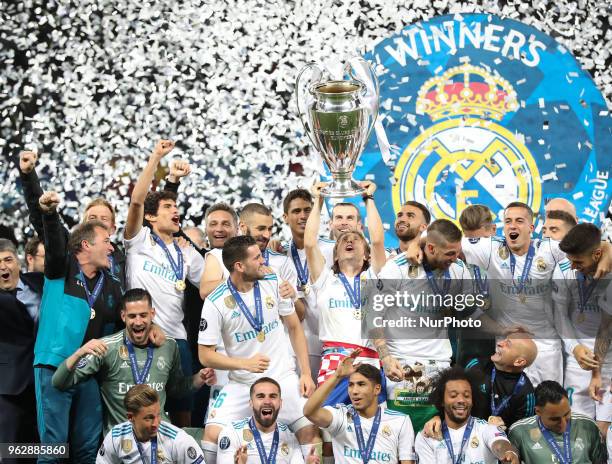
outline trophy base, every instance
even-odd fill
[[[328,198],[344,198],[357,196],[361,196],[365,193],[365,189],[361,187],[351,178],[345,179],[333,179],[332,182],[321,190],[321,196]]]

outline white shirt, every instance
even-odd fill
[[[164,331],[167,335],[176,339],[187,339],[186,331],[182,323],[184,315],[183,308],[183,303],[185,292],[177,290],[175,286],[177,279],[165,252],[153,239],[149,227],[143,226],[135,237],[129,240],[125,240],[127,285],[128,289],[141,288],[148,290],[151,295],[153,306],[156,312],[155,321]],[[204,262],[203,258],[192,246],[181,249],[183,256],[183,278],[188,280],[199,288]],[[167,244],[168,249],[174,261],[178,263],[177,253],[173,244]]]
[[[233,464],[236,451],[243,445],[247,444],[247,463],[252,464],[262,464],[253,435],[249,427],[248,422],[250,418],[247,418],[240,421],[236,421],[224,427],[219,435],[218,441],[217,464]],[[299,443],[294,435],[285,424],[277,423],[279,434],[279,440],[275,462],[281,464],[303,464],[304,461]],[[259,432],[266,452],[266,456],[269,456],[271,446],[273,440],[274,432],[266,433]]]
[[[399,412],[390,410],[386,408],[382,408],[381,420],[370,458],[370,463],[396,463],[402,460],[415,460],[414,447],[414,433],[409,416]],[[351,409],[343,404],[339,404],[334,407],[330,406],[324,407],[332,413],[332,423],[325,429],[332,437],[333,452],[336,464],[363,464],[361,457]],[[367,444],[375,416],[371,418],[360,417],[362,431],[365,444]]]
[[[219,285],[205,300],[201,317],[198,344],[205,345],[217,345],[219,334],[221,334],[227,355],[233,358],[250,358],[259,353],[266,355],[270,358],[269,368],[263,373],[258,374],[243,370],[234,370],[229,372],[229,378],[234,381],[249,384],[261,377],[267,376],[279,380],[295,372],[295,364],[288,351],[287,346],[290,342],[283,328],[281,317],[294,313],[293,303],[288,299],[281,299],[278,290],[279,284],[276,274],[267,274],[264,279],[258,281],[261,295],[263,318],[262,330],[266,334],[263,342],[257,341],[257,333],[243,314],[233,298],[226,281]],[[240,293],[242,300],[255,317],[254,288],[247,293]]]
[[[555,323],[557,324],[557,329],[563,341],[568,357],[568,363],[579,365],[573,355],[573,350],[579,343],[593,350],[595,339],[601,322],[602,311],[607,311],[611,304],[606,301],[612,301],[612,279],[608,278],[599,279],[586,303],[584,308],[580,307],[578,271],[571,269],[571,263],[567,259],[562,261],[556,266],[553,277],[552,293],[554,308]],[[607,363],[612,363],[612,346],[610,346],[606,358]],[[593,279],[589,279],[583,284],[584,290],[593,284]]]
[[[191,436],[181,429],[174,426],[168,422],[162,421],[157,432],[157,452],[159,464],[194,464],[205,463],[201,448]],[[106,436],[96,458],[96,464],[143,464],[130,421],[126,421],[113,427]],[[141,444],[145,462],[151,462],[151,441]]]
[[[398,320],[403,316],[409,317],[417,323],[415,327],[387,328],[387,345],[392,356],[399,360],[404,359],[430,360],[446,362],[450,362],[452,351],[446,327],[429,327],[422,325],[425,320],[438,320],[443,319],[445,315],[460,315],[460,311],[453,312],[452,308],[460,309],[455,305],[447,308],[433,306],[426,300],[436,294],[432,288],[423,265],[411,265],[404,254],[393,259],[388,261],[378,274],[380,283],[391,288],[383,289],[384,293],[393,293],[398,291],[403,295],[413,296],[422,299],[416,301],[416,306],[411,299],[406,306],[386,308],[386,312],[380,312],[381,316],[386,316],[386,320]],[[446,295],[452,296],[472,293],[473,288],[470,274],[467,267],[462,261],[458,260],[449,267],[450,286]],[[439,290],[442,294],[445,282],[444,272],[435,269],[433,274]],[[472,314],[472,318],[477,318],[482,312],[477,311]],[[392,335],[397,332],[397,337]],[[426,301],[421,300],[425,297]]]
[[[503,238],[490,237],[488,238],[463,238],[462,248],[468,262],[486,270],[489,278],[489,284],[492,300],[491,316],[503,326],[520,325],[526,326],[532,333],[537,334],[538,349],[552,350],[561,349],[559,337],[554,326],[551,298],[551,280],[556,264],[565,258],[565,254],[558,248],[558,242],[547,239],[532,240],[536,252],[522,293],[527,297],[523,304],[517,292],[528,253],[521,256],[515,255],[516,267],[512,276],[510,253]]]
[[[462,464],[495,464],[499,461],[491,451],[491,447],[495,441],[500,440],[508,441],[506,434],[495,426],[489,424],[484,420],[475,418],[473,428],[469,439],[465,446],[465,459]],[[421,432],[416,436],[415,449],[420,464],[454,464],[451,460],[445,441],[432,438],[425,438]],[[466,425],[456,430],[449,428],[449,433],[452,443],[455,459],[457,459],[461,449],[461,445]]]
[[[320,316],[319,323],[319,337],[321,341],[347,343],[362,346],[367,346],[368,340],[362,337],[362,308],[355,308],[341,280],[329,267],[325,266],[317,280],[312,286],[312,292],[315,297],[315,307]],[[376,278],[371,268],[360,274],[361,281]],[[347,279],[352,288],[354,284],[354,279],[351,277]]]

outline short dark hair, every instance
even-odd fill
[[[13,254],[18,261],[18,259],[17,250],[15,245],[11,240],[4,238],[0,238],[0,252],[9,252]]]
[[[249,203],[243,207],[240,213],[240,219],[243,220],[248,217],[254,214],[258,214],[266,216],[272,216],[272,212],[269,208],[264,205],[260,203]]]
[[[283,201],[283,210],[286,215],[289,211],[289,206],[292,201],[296,199],[301,199],[313,204],[313,199],[311,193],[307,190],[299,188],[291,191],[287,194]]]
[[[164,200],[170,200],[176,203],[177,199],[177,193],[170,191],[163,190],[161,191],[151,191],[147,193],[144,203],[144,215],[157,215],[158,213],[160,202]]]
[[[528,211],[531,222],[534,218],[534,213],[531,207],[525,203],[517,201],[509,203],[506,207],[505,206],[504,213],[507,209],[512,208],[522,208]]]
[[[359,208],[354,204],[349,202],[341,202],[334,205],[333,204],[331,218],[333,220],[334,211],[336,207],[341,206],[347,206],[352,207],[355,209],[358,222],[359,221],[361,221],[361,216]]]
[[[281,391],[281,387],[279,383],[275,380],[269,377],[264,377],[257,379],[251,386],[249,392],[249,396],[252,396],[256,385],[264,383],[268,383],[272,384],[276,386],[279,392],[279,396],[283,395],[282,394]]]
[[[437,219],[431,223],[427,229],[427,237],[433,237],[433,242],[437,238],[442,237],[446,242],[453,243],[460,242],[462,237],[462,233],[460,229],[451,221],[446,219]]]
[[[582,223],[573,227],[564,237],[559,244],[559,248],[565,253],[571,255],[581,255],[590,252],[601,243],[601,232],[595,225],[588,223]]]
[[[482,394],[479,386],[482,377],[474,370],[467,370],[460,366],[456,366],[446,369],[439,373],[433,382],[433,387],[429,397],[429,403],[436,407],[442,418],[444,417],[444,400],[446,384],[451,381],[464,380],[470,384],[472,393],[473,410],[477,411],[482,402]]]
[[[206,223],[210,214],[217,211],[224,211],[231,215],[235,225],[238,223],[238,216],[234,208],[227,204],[228,203],[220,202],[212,205],[206,210],[204,219],[205,223]]]
[[[492,211],[487,206],[479,204],[470,205],[462,211],[459,218],[459,222],[463,231],[474,231],[493,223],[493,218]]]
[[[575,217],[565,211],[559,210],[551,210],[546,213],[546,219],[551,219],[560,220],[569,225],[573,227],[577,225],[577,221]]]
[[[33,256],[37,255],[39,245],[44,244],[40,238],[36,235],[35,235],[27,241],[24,251],[27,260],[27,256]]]
[[[412,206],[418,208],[422,213],[424,217],[426,224],[429,224],[431,221],[431,214],[427,208],[426,206],[419,202],[410,200],[405,202],[404,202],[403,206]]]
[[[100,228],[108,232],[108,230],[105,224],[98,220],[93,220],[87,222],[78,224],[72,231],[68,239],[68,246],[69,252],[75,255],[82,250],[82,242],[86,241],[90,243],[94,242],[96,235],[95,228]]]
[[[382,378],[380,370],[373,366],[369,364],[364,363],[357,366],[354,372],[360,374],[365,377],[376,385],[382,385]]]
[[[133,288],[126,291],[123,295],[120,302],[120,310],[123,311],[126,309],[126,304],[132,302],[146,300],[149,306],[152,307],[152,298],[150,294],[146,289],[138,288]]]
[[[557,381],[547,380],[540,383],[535,389],[535,406],[544,407],[547,403],[558,404],[564,398],[569,399],[566,391]]]
[[[147,407],[159,402],[159,397],[156,391],[146,384],[139,384],[130,388],[124,397],[124,404],[126,411],[135,414],[139,412],[141,408]]]
[[[227,240],[224,245],[222,252],[222,258],[224,266],[231,272],[234,270],[234,265],[236,262],[244,260],[248,254],[247,250],[250,247],[258,244],[252,236],[236,236]]]

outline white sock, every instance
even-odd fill
[[[216,464],[217,456],[217,444],[211,442],[207,442],[202,440],[201,445],[203,452],[206,464]]]

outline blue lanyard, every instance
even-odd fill
[[[465,451],[465,447],[468,441],[472,431],[474,423],[474,418],[470,416],[467,423],[462,439],[460,451],[456,460],[455,456],[452,443],[448,427],[445,421],[442,422],[442,431],[447,450],[451,458],[452,464],[458,464],[463,462]]]
[[[139,371],[134,349],[132,342],[128,338],[126,334],[124,337],[124,342],[127,348],[129,356],[130,365],[135,383],[138,384],[144,384],[149,373],[152,364],[154,348],[150,343],[147,347],[147,358],[144,366],[142,371]]]
[[[540,417],[537,417],[537,422],[541,432],[550,447],[561,464],[571,464],[572,460],[572,456],[570,439],[571,425],[571,419],[568,423],[566,430],[563,434],[564,447],[562,451],[554,438],[548,429],[546,429],[541,421]]]
[[[479,266],[473,264],[474,279],[478,290],[480,294],[485,295],[483,296],[488,297],[489,291],[488,278],[482,279],[482,274],[481,274]]]
[[[79,270],[79,275],[84,287],[88,304],[92,310],[97,299],[100,294],[104,284],[104,272],[99,270],[100,274],[92,292],[90,292],[88,288],[87,281],[80,265],[77,263]]]
[[[177,280],[183,280],[184,261],[182,252],[179,247],[174,241],[173,244],[177,254],[177,262],[175,262],[167,246],[160,237],[153,233],[151,235],[154,240],[162,249],[164,251]]]
[[[378,407],[366,445],[361,426],[361,419],[357,411],[352,408],[352,415],[355,427],[355,431],[362,460],[364,464],[367,464],[370,459],[374,446],[381,420],[381,408]]]
[[[531,243],[525,260],[525,262],[521,277],[520,277],[519,281],[519,285],[518,289],[514,283],[514,276],[516,265],[516,258],[512,252],[510,252],[510,268],[512,276],[514,289],[515,287],[518,294],[522,293],[526,283],[532,265],[533,259],[535,255],[535,249]]]
[[[526,381],[525,375],[522,372],[513,389],[512,394],[503,398],[500,404],[497,407],[495,402],[494,385],[496,374],[496,369],[497,368],[493,367],[491,375],[491,413],[493,416],[497,416],[506,408],[513,396],[517,394],[524,385]]]
[[[262,331],[263,321],[263,315],[261,295],[259,285],[260,284],[256,281],[253,288],[255,304],[255,318],[249,309],[246,305],[230,278],[228,278],[227,283],[229,289],[237,304],[251,326],[258,332]]]
[[[294,242],[291,240],[290,250],[292,259],[301,285],[307,285],[309,277],[309,272],[306,259],[302,265],[297,248]]]
[[[351,303],[355,309],[360,309],[361,305],[360,288],[360,274],[354,276],[353,285],[352,287],[344,274],[340,272],[338,275],[338,277],[341,281],[346,291],[349,296]]]
[[[593,279],[590,279],[581,272],[577,272],[577,279],[579,294],[579,300],[580,312],[584,312],[586,308],[587,303],[597,285],[597,280]],[[590,281],[590,284],[585,284],[586,280]]]
[[[276,462],[276,458],[279,441],[279,432],[278,427],[275,428],[272,442],[269,455],[266,455],[265,448],[259,431],[257,428],[253,418],[251,417],[249,420],[249,427],[253,434],[254,439],[260,459],[260,464],[273,464]]]
[[[150,464],[157,464],[157,437],[153,437],[155,438],[151,438],[151,455]],[[142,446],[136,437],[134,432],[134,437],[140,456],[142,463],[146,464],[144,453]]]
[[[439,288],[435,277],[430,266],[424,263],[423,266],[429,283],[434,293],[443,297],[448,293],[451,284],[450,273],[447,268],[444,272],[444,282],[442,291]]]
[[[270,254],[268,249],[266,247],[262,253],[264,260],[264,264],[267,266],[269,266],[269,260]]]

